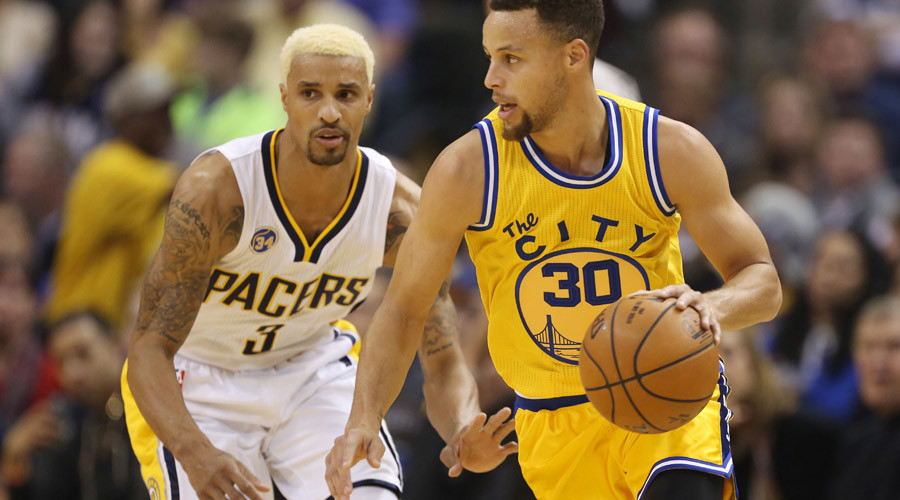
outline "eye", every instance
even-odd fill
[[[316,95],[316,91],[311,89],[306,89],[301,91],[301,95],[306,98],[314,98]]]
[[[509,64],[511,64],[515,63],[519,61],[519,58],[515,56],[511,55],[507,55],[506,58],[506,62]]]
[[[356,97],[356,93],[354,91],[348,90],[343,90],[339,92],[338,97],[343,100],[351,99],[355,97]]]

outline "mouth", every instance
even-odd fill
[[[326,128],[316,131],[313,135],[314,140],[327,148],[331,148],[338,147],[345,140],[347,135],[342,130],[334,128]]]
[[[500,118],[504,120],[508,118],[513,114],[517,107],[517,104],[507,103],[500,103],[500,107],[498,115]]]

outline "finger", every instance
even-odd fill
[[[469,437],[473,437],[477,435],[483,427],[487,418],[486,414],[482,412],[475,416],[472,421],[468,426],[464,434]]]
[[[676,309],[683,310],[689,307],[697,306],[701,304],[702,293],[690,290],[686,292],[679,295],[676,304]]]
[[[507,407],[504,407],[496,413],[490,417],[485,426],[484,425],[484,430],[489,432],[492,434],[504,423],[511,414],[511,410]]]
[[[643,289],[631,293],[626,296],[628,298],[637,296],[642,295],[650,294],[651,292],[645,289]]]
[[[249,496],[251,495],[245,492],[255,490],[266,492],[270,490],[270,486],[266,485],[255,476],[246,466],[239,462],[237,463],[241,473],[240,481],[235,481],[240,488]]]
[[[376,469],[380,467],[382,458],[386,448],[380,439],[373,439],[367,450],[366,458],[370,466]]]
[[[500,442],[508,436],[511,432],[515,430],[515,420],[509,419],[500,427],[493,433],[493,437],[495,441]]]
[[[718,346],[721,340],[722,331],[721,333],[721,327],[717,320],[713,317],[711,328],[713,333],[714,343]]]
[[[462,471],[462,467],[459,460],[458,454],[455,447],[448,445],[441,450],[440,457],[442,462],[448,469],[448,476],[453,477],[458,477]]]
[[[650,292],[655,296],[661,298],[665,298],[678,297],[688,292],[692,291],[690,287],[686,285],[682,284],[683,285],[672,285],[664,287],[664,288],[652,291]]]
[[[518,442],[511,442],[506,444],[501,447],[501,452],[506,456],[518,452]]]

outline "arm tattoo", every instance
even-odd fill
[[[421,349],[425,356],[436,355],[453,347],[456,341],[456,314],[449,297],[449,282],[443,281],[437,299],[431,310],[425,325]]]
[[[151,330],[177,347],[183,343],[187,336],[199,309],[208,282],[211,263],[212,243],[208,222],[218,219],[212,206],[193,207],[190,202],[176,198],[172,202],[166,217],[165,230],[162,244],[150,267],[142,290],[140,310],[138,316],[137,329],[140,334]]]
[[[232,219],[225,228],[224,233],[225,243],[228,247],[235,246],[239,243],[243,227],[244,217],[244,206],[234,206],[231,210]]]
[[[385,242],[385,247],[384,251],[386,255],[396,246],[397,246],[408,229],[409,224],[403,211],[395,211],[390,213],[387,225],[387,232]]]

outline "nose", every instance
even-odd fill
[[[496,67],[495,63],[491,61],[484,80],[484,84],[486,88],[491,89],[500,88],[503,82],[498,73],[499,71]]]
[[[326,123],[336,123],[341,117],[340,111],[333,97],[328,97],[323,100],[318,113],[318,118]]]

